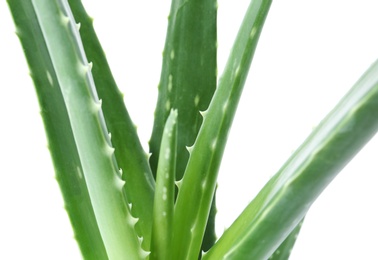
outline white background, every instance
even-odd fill
[[[313,1],[293,0],[277,1],[273,3],[260,40],[252,67],[230,136],[219,176],[217,229],[218,235],[231,223],[264,184],[279,168],[318,123],[378,56],[378,28],[377,1],[323,0]],[[25,60],[11,20],[5,1],[0,1],[0,125],[0,259],[77,259],[81,258],[66,215],[58,186],[55,180],[36,97]],[[161,65],[161,55],[164,44],[169,1],[124,1],[110,0],[104,1],[86,0],[85,4],[89,13],[95,18],[95,26],[119,85],[125,94],[125,102],[138,130],[145,149],[150,135]],[[378,141],[375,137],[340,174],[315,203],[308,214],[291,257],[292,260],[311,259],[378,259],[378,224],[377,201]],[[249,1],[231,1],[219,0],[218,69],[221,73],[238,28]]]

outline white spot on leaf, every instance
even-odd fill
[[[198,95],[196,95],[194,101],[195,106],[198,106],[200,100],[200,96]]]
[[[173,76],[170,74],[168,78],[168,91],[171,92],[173,87],[173,82],[172,84]]]
[[[77,173],[79,178],[82,179],[83,179],[83,175],[80,167],[78,165],[77,167]]]
[[[253,38],[255,35],[257,31],[257,28],[255,27],[253,27],[250,34],[250,38]]]
[[[162,190],[163,194],[162,197],[164,201],[167,199],[167,187],[164,186]]]
[[[53,85],[53,80],[51,74],[50,75],[49,71],[46,71],[47,76],[48,80],[51,85],[52,87]]]
[[[203,190],[205,190],[207,186],[207,182],[205,179],[203,182],[202,180],[201,186]]]
[[[170,102],[171,101],[167,100],[165,106],[166,110],[169,111],[171,107]]]
[[[235,76],[239,76],[240,72],[240,66],[238,66],[235,71]]]
[[[227,110],[228,106],[228,100],[223,104],[222,111],[224,114]]]
[[[213,152],[216,148],[217,143],[217,139],[214,139],[211,144],[211,150],[213,150]]]

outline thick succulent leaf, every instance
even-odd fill
[[[270,257],[277,248],[302,219],[312,204],[324,189],[363,146],[368,142],[378,129],[378,59],[367,71],[347,94],[289,159],[274,177],[266,184],[262,190],[224,234],[203,259],[265,259]]]
[[[216,55],[217,33],[216,26],[217,0],[172,0],[167,32],[159,90],[152,135],[150,141],[150,162],[153,173],[156,174],[156,170],[163,128],[171,108],[177,109],[180,116],[178,123],[178,143],[177,152],[176,179],[181,180],[189,157],[186,147],[193,145],[202,122],[202,118],[199,112],[207,109],[216,87],[217,73]],[[207,250],[215,243],[214,219],[209,219],[205,241],[202,249]],[[215,202],[213,208],[215,213]]]
[[[103,50],[94,30],[92,20],[87,14],[80,0],[68,0],[76,21],[80,24],[80,33],[88,60],[93,63],[92,72],[97,92],[102,102],[102,109],[107,128],[111,134],[111,142],[115,149],[115,155],[117,162],[123,173],[122,178],[126,181],[125,190],[128,200],[132,205],[132,214],[139,219],[136,225],[139,237],[143,237],[143,248],[148,251],[151,238],[152,216],[154,189],[155,182],[150,169],[147,157],[141,145],[135,128],[127,111],[121,94],[116,84],[111,72]]]
[[[33,7],[31,1],[15,0],[8,0],[8,2],[24,52],[28,62],[31,76],[36,87],[36,91],[39,101],[43,121],[56,174],[56,178],[60,186],[63,196],[65,204],[65,208],[68,214],[73,227],[74,233],[82,254],[85,259],[106,259],[107,255],[99,230],[85,180],[83,177],[83,170],[72,131],[67,111],[46,44]]]
[[[174,221],[173,240],[174,242],[172,259],[195,259],[198,255],[200,248],[216,185],[217,175],[228,134],[252,59],[263,25],[272,0],[258,0],[251,2],[239,32],[224,72],[219,82],[218,87],[212,100],[208,110],[204,113],[204,120],[194,145],[191,149],[190,157],[188,163],[177,198],[174,215]]]
[[[78,32],[78,27],[74,20],[67,2],[62,0],[36,0],[26,4],[27,0],[18,3],[22,6],[26,6],[33,10],[44,40],[51,62],[57,82],[57,86],[51,79],[48,87],[53,88],[60,87],[66,108],[81,164],[82,176],[86,182],[99,230],[105,246],[107,254],[110,259],[120,259],[121,256],[130,259],[138,259],[145,255],[141,248],[134,226],[136,221],[132,216],[122,189],[123,183],[114,156],[114,149],[111,145],[101,111],[101,103],[98,99],[90,70],[91,66],[87,61]]]
[[[169,255],[172,248],[172,227],[175,192],[175,176],[177,141],[177,110],[172,110],[167,120],[164,130],[161,144],[159,161],[157,171],[156,187],[155,194],[153,216],[153,224],[150,259],[171,259]]]

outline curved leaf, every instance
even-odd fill
[[[349,92],[328,115],[289,159],[279,171],[264,187],[208,253],[204,259],[265,259],[271,256],[275,250],[302,219],[312,204],[324,189],[353,157],[372,137],[378,129],[378,59],[360,79]]]

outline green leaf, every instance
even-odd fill
[[[134,226],[136,220],[131,216],[127,201],[122,189],[123,183],[114,158],[114,150],[111,146],[106,127],[102,117],[101,103],[98,99],[90,70],[91,66],[86,59],[79,35],[77,26],[66,1],[35,0],[30,3],[18,2],[22,6],[31,9],[34,13],[42,34],[51,62],[58,85],[54,84],[54,80],[49,80],[49,88],[55,88],[60,87],[66,107],[75,143],[76,143],[82,169],[82,177],[86,182],[99,230],[105,246],[107,254],[110,259],[119,259],[123,258],[134,259],[139,259],[146,253],[142,251]]]
[[[72,131],[67,111],[46,44],[33,7],[31,1],[15,0],[8,0],[8,4],[14,20],[19,38],[29,65],[30,73],[33,80],[41,109],[41,113],[45,128],[57,180],[59,184],[64,199],[65,207],[73,227],[74,234],[80,248],[82,254],[85,259],[107,259],[107,254],[101,236],[93,210],[86,183],[83,177],[83,170]]]
[[[171,108],[177,109],[181,119],[178,123],[178,138],[177,179],[181,179],[185,169],[189,155],[185,146],[191,146],[194,142],[203,119],[199,112],[207,109],[216,87],[216,1],[212,0],[201,1],[199,0],[190,1],[180,0],[173,0],[170,11],[168,28],[163,58],[163,64],[159,88],[158,102],[156,107],[154,124],[150,144],[151,157],[150,161],[153,171],[156,172],[157,161],[159,157],[159,151],[164,125]]]
[[[150,161],[153,172],[156,172],[157,161],[159,157],[159,151],[164,125],[171,109],[177,109],[181,119],[178,123],[178,132],[177,179],[181,179],[185,169],[189,155],[186,149],[187,146],[191,146],[194,142],[202,122],[202,118],[199,112],[207,109],[216,87],[216,10],[217,8],[215,0],[196,0],[192,1],[180,0],[173,0],[170,11],[168,28],[163,58],[163,64],[159,88],[159,92],[158,101],[155,113],[155,119],[150,144],[151,157]]]
[[[143,248],[148,251],[151,238],[153,200],[155,182],[151,172],[147,157],[140,143],[136,130],[126,109],[123,98],[114,80],[104,53],[93,27],[93,21],[87,14],[80,0],[68,0],[76,21],[80,23],[80,33],[88,60],[93,63],[92,72],[97,92],[102,102],[102,109],[107,128],[111,134],[111,142],[115,149],[115,155],[117,162],[123,173],[122,178],[126,181],[125,190],[128,200],[132,205],[132,215],[138,219],[136,226],[139,236],[143,238]]]
[[[378,129],[378,59],[367,71],[347,94],[327,116],[270,181],[264,187],[208,253],[204,259],[265,259],[271,256],[274,251],[302,219],[314,201],[334,178],[362,147],[371,139]]]
[[[150,259],[170,259],[170,253],[172,249],[172,227],[175,192],[175,178],[177,139],[177,110],[172,110],[167,120],[165,127],[161,145],[159,161],[158,165],[155,195],[153,217],[153,226]]]
[[[208,110],[204,113],[204,120],[194,145],[191,149],[191,153],[178,195],[175,208],[173,238],[174,242],[173,251],[173,259],[195,259],[198,255],[212,201],[213,195],[215,190],[218,171],[229,131],[232,121],[242,90],[263,25],[271,3],[270,0],[256,1],[252,1],[248,9],[233,48],[224,72],[219,82],[218,87],[212,100]]]

